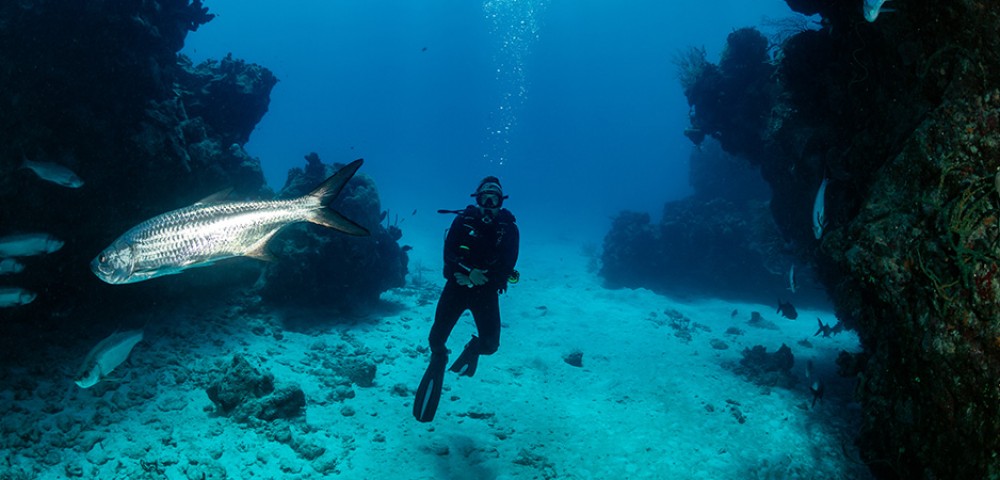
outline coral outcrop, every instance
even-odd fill
[[[616,216],[604,241],[600,273],[609,287],[644,287],[672,294],[702,295],[706,292],[722,297],[770,303],[780,296],[788,295],[789,273],[793,264],[768,207],[768,190],[757,169],[749,166],[745,161],[721,151],[716,141],[709,139],[691,155],[690,182],[696,191],[691,196],[667,203],[658,222],[654,222],[647,213],[623,212]],[[806,265],[799,265],[796,271],[798,290],[796,303],[815,304],[827,301],[821,291],[813,288],[815,281]]]
[[[51,312],[77,316],[100,311],[99,318],[109,317],[109,309],[152,305],[151,299],[165,299],[181,280],[169,280],[157,286],[116,289],[96,281],[88,267],[91,259],[121,233],[145,219],[192,203],[212,193],[230,187],[241,197],[270,196],[258,162],[240,147],[266,108],[274,78],[265,68],[229,59],[195,67],[178,55],[187,33],[213,18],[199,1],[179,0],[81,3],[34,0],[0,3],[0,95],[0,134],[11,141],[0,143],[0,210],[3,233],[47,232],[67,243],[57,254],[27,259],[24,271],[8,280],[39,294],[37,301],[19,310],[4,309],[0,314],[18,319],[55,319]],[[23,159],[58,163],[74,171],[84,182],[83,188],[67,189],[43,181],[18,168]],[[246,120],[224,121],[217,109],[224,106],[248,116]],[[206,271],[199,280],[211,285],[213,273]]]
[[[365,237],[353,237],[337,233],[328,228],[304,223],[288,227],[269,247],[282,260],[269,265],[257,290],[264,301],[278,305],[320,305],[350,312],[362,311],[374,305],[383,291],[404,285],[407,271],[407,247],[398,245],[403,233],[398,227],[384,223],[377,189],[371,178],[360,171],[349,183],[330,207],[368,229],[372,235]],[[307,155],[305,169],[291,169],[284,188],[279,193],[279,198],[293,198],[307,194],[343,165],[325,165],[315,153]]]
[[[1000,478],[1000,296],[1000,228],[1000,186],[997,175],[1000,155],[1000,91],[994,83],[1000,75],[999,5],[971,0],[942,3],[923,0],[902,3],[870,24],[863,18],[858,3],[787,0],[794,11],[822,15],[822,29],[799,32],[780,45],[776,74],[761,85],[758,77],[744,84],[755,91],[748,106],[712,73],[722,65],[693,70],[689,100],[694,108],[693,127],[715,137],[748,140],[721,143],[760,167],[773,192],[771,208],[780,231],[801,261],[813,264],[831,294],[840,320],[859,334],[864,351],[858,356],[841,355],[841,372],[857,377],[863,424],[857,440],[865,462],[879,478]],[[819,241],[813,236],[811,212],[816,189],[824,177],[830,179],[825,198],[828,223]],[[719,107],[728,112],[755,111],[766,116],[765,127],[717,122]],[[757,99],[771,99],[763,107]]]
[[[276,78],[268,69],[229,56],[195,65],[179,53],[187,33],[213,19],[200,0],[152,0],[141,2],[59,2],[52,0],[25,0],[0,4],[0,135],[11,141],[0,142],[0,235],[35,232],[52,234],[66,245],[56,253],[24,259],[25,270],[4,280],[37,294],[35,301],[25,307],[0,309],[6,338],[33,337],[39,329],[66,339],[75,335],[64,330],[104,322],[120,328],[123,316],[184,302],[218,301],[252,288],[266,267],[269,299],[320,299],[359,307],[372,304],[382,290],[401,284],[406,267],[404,250],[396,244],[402,231],[380,226],[379,204],[373,181],[361,174],[334,205],[375,233],[368,239],[325,239],[336,234],[301,228],[298,235],[316,242],[296,243],[296,232],[273,253],[317,246],[322,252],[305,251],[309,266],[289,256],[272,266],[250,259],[227,260],[215,266],[127,286],[102,284],[89,270],[91,260],[121,234],[140,222],[231,188],[231,199],[269,199],[275,195],[265,184],[259,161],[242,148],[268,108]],[[54,162],[73,170],[84,182],[83,188],[64,188],[42,180],[19,167],[24,159]],[[276,272],[289,273],[287,290],[277,287]],[[0,356],[12,355],[26,347],[12,344],[0,349]],[[314,188],[326,173],[300,178]]]
[[[262,421],[267,422],[281,418],[290,419],[302,416],[306,405],[305,396],[301,388],[294,385],[277,388],[272,374],[266,372],[262,373],[251,365],[243,356],[235,355],[227,369],[206,390],[208,397],[216,407],[218,413],[232,418],[238,422]]]

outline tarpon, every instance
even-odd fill
[[[215,195],[193,205],[160,215],[141,223],[124,233],[90,263],[92,270],[99,279],[111,284],[134,283],[166,275],[179,273],[188,268],[206,266],[223,259],[240,256],[270,259],[265,246],[282,228],[291,224],[305,221],[329,227],[351,235],[369,235],[367,230],[339,213],[324,206],[328,200],[336,197],[364,161],[359,159],[342,168],[309,194],[295,199],[241,202],[218,202]]]
[[[143,333],[140,329],[135,331],[118,332],[114,333],[97,344],[88,354],[74,380],[77,385],[84,389],[92,387],[110,374],[115,368],[126,360],[134,346],[143,339]]]
[[[47,233],[30,233],[32,234],[11,235],[0,238],[0,257],[20,257],[37,255],[55,252],[62,248],[64,242]]]
[[[12,307],[24,305],[31,303],[37,296],[34,292],[29,291],[19,287],[5,287],[0,289],[0,308],[5,307]]]
[[[41,162],[24,159],[21,167],[31,170],[40,178],[55,184],[70,188],[81,188],[85,183],[71,170],[59,164],[48,162]]]
[[[24,265],[12,258],[5,258],[0,261],[0,275],[17,274],[24,270]]]
[[[828,183],[828,179],[824,178],[817,192],[812,213],[813,226],[813,230],[816,240],[820,239],[826,226],[827,222],[825,214],[825,191]]]
[[[795,267],[793,263],[790,268],[788,276],[789,285],[790,286],[786,288],[791,291],[792,294],[796,293],[798,286],[796,279],[795,272]]]
[[[887,8],[883,5],[891,0],[862,0],[862,9],[865,19],[869,22],[875,22],[880,13],[893,12],[895,9]]]

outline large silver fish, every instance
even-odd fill
[[[71,170],[61,165],[50,162],[41,162],[24,159],[21,167],[28,169],[34,172],[38,177],[42,179],[58,185],[70,188],[79,188],[83,186],[84,182]]]
[[[239,256],[267,259],[266,243],[283,227],[298,222],[306,221],[329,227],[351,235],[369,235],[367,230],[332,209],[324,208],[327,201],[337,196],[364,161],[359,159],[342,168],[309,194],[295,199],[283,200],[240,202],[214,202],[207,199],[190,206],[160,215],[139,224],[122,235],[91,262],[91,269],[99,279],[111,284],[128,284],[177,273],[189,268],[210,265],[219,260]]]
[[[57,251],[63,247],[64,242],[47,233],[32,233],[28,234],[11,235],[0,238],[0,257],[20,257],[51,253]]]
[[[3,258],[0,262],[0,275],[17,274],[24,270],[24,265],[12,258]]]
[[[34,292],[29,291],[19,287],[5,287],[0,289],[0,307],[14,307],[28,304],[35,300],[37,296]]]
[[[114,333],[97,344],[88,354],[74,380],[79,387],[86,389],[97,384],[128,358],[131,351],[136,344],[143,340],[143,333],[141,329],[132,331]]]
[[[828,182],[828,178],[824,178],[821,183],[816,195],[814,202],[814,207],[812,213],[813,227],[814,237],[818,240],[822,237],[823,231],[828,223],[825,214],[825,193]]]

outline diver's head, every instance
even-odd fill
[[[502,206],[503,202],[507,197],[503,195],[503,191],[498,178],[494,176],[486,176],[480,183],[475,192],[471,195],[475,197],[477,206],[483,211],[484,215],[495,216]]]

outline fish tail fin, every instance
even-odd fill
[[[371,234],[368,230],[334,210],[322,207],[329,201],[337,197],[362,164],[364,159],[358,159],[345,166],[323,182],[314,190],[307,195],[319,203],[319,208],[310,211],[306,218],[309,222],[329,227],[350,235],[365,236]]]
[[[307,196],[318,199],[321,204],[325,204],[331,200],[337,197],[362,164],[364,159],[359,159],[350,163],[339,170],[320,184],[317,188],[310,192]]]
[[[307,218],[307,221],[334,229],[350,235],[361,236],[366,236],[371,235],[369,231],[355,222],[347,218],[337,211],[327,208],[321,208],[310,212]]]

